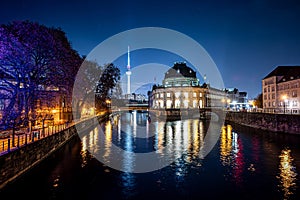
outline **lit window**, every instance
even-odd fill
[[[193,94],[193,97],[196,97],[197,95],[197,93],[195,91]]]
[[[173,104],[172,106],[172,101],[171,100],[167,100],[166,103],[166,107],[168,108],[172,108]]]
[[[189,106],[188,107],[189,101],[188,100],[184,100],[183,104],[184,102],[184,108],[188,108]]]
[[[202,108],[203,108],[203,101],[201,99],[199,102],[199,107]]]
[[[184,95],[185,98],[188,98],[189,94],[188,96],[188,92],[185,92]]]
[[[292,92],[292,97],[297,97],[297,91],[295,90],[293,91]]]
[[[169,93],[167,93],[167,97],[171,97],[171,94]]]
[[[193,107],[196,108],[197,108],[198,104],[197,106],[197,100],[193,100]]]
[[[293,106],[297,106],[298,102],[297,104],[297,101],[293,101]]]

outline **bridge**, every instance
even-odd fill
[[[132,103],[130,104],[125,104],[125,106],[115,107],[111,108],[112,113],[113,112],[122,111],[131,111],[135,110],[144,111],[148,111],[149,109],[149,105],[145,103],[144,104],[138,103]]]
[[[136,104],[133,103],[129,104],[124,105],[126,106],[112,108],[111,111],[112,113],[125,112],[137,111],[138,112],[149,112],[149,116],[156,118],[161,118],[173,120],[177,120],[191,118],[198,118],[208,120],[212,119],[213,120],[217,120],[221,119],[225,117],[225,111],[221,108],[209,108],[211,107],[205,108],[177,108],[157,109],[149,108],[149,104],[134,103]]]

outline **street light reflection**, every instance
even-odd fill
[[[279,169],[280,171],[279,176],[276,177],[280,180],[280,184],[278,185],[281,190],[283,191],[284,199],[288,199],[293,193],[293,191],[296,187],[296,175],[297,177],[296,169],[293,165],[293,159],[291,156],[291,151],[286,149],[284,150],[282,150],[280,156],[279,154],[280,162]]]

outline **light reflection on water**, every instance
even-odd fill
[[[104,148],[105,152],[104,157],[108,163],[109,161],[112,143],[127,151],[134,152],[147,152],[156,151],[163,158],[166,153],[181,158],[170,164],[175,171],[176,179],[178,183],[183,182],[187,172],[187,164],[193,164],[196,166],[200,166],[199,161],[199,153],[203,143],[206,129],[204,122],[198,119],[177,121],[155,121],[149,122],[146,113],[134,113],[125,113],[120,116],[118,115],[105,122],[102,126],[105,136],[104,146],[99,147],[98,142],[99,137],[94,135],[101,134],[97,127],[88,134],[82,138],[82,152],[84,152],[88,149],[93,152],[97,151],[97,148]],[[124,190],[123,192],[126,193],[131,194],[135,185],[135,174],[129,173],[122,173],[121,178]],[[124,153],[123,161],[123,170],[128,172],[131,167],[132,168],[135,162],[135,157]],[[169,152],[163,151],[165,146],[171,146]]]
[[[220,160],[223,166],[228,166],[232,169],[232,173],[230,173],[230,177],[237,185],[241,186],[245,180],[244,179],[248,176],[243,176],[246,170],[251,172],[256,173],[257,169],[257,165],[259,161],[259,144],[260,142],[256,136],[252,136],[251,150],[252,150],[251,157],[252,162],[247,169],[245,166],[245,161],[243,149],[243,144],[238,134],[232,131],[231,125],[222,126],[222,130],[220,138]],[[278,176],[275,177],[279,180],[278,188],[283,192],[283,199],[289,199],[291,195],[293,195],[297,187],[297,175],[296,168],[293,164],[293,159],[291,155],[291,150],[287,149],[283,149],[278,157],[279,159]],[[271,144],[268,144],[266,150],[272,152]]]
[[[289,199],[289,196],[291,196],[296,188],[296,175],[297,177],[296,169],[293,165],[293,159],[291,156],[291,150],[287,149],[283,149],[285,150],[282,150],[280,156],[279,154],[280,161],[279,170],[280,170],[278,178],[280,182],[279,187],[283,192],[284,194],[284,199]]]
[[[231,125],[227,125],[222,127],[222,130],[220,138],[220,159],[223,166],[228,166],[232,169],[231,170],[230,176],[235,183],[240,187],[243,183],[243,175],[245,168],[244,158],[243,151],[243,145],[237,133],[233,132],[232,129]]]
[[[197,119],[177,121],[147,121],[146,113],[136,113],[135,120],[132,114],[128,113],[114,118],[101,124],[101,129],[105,133],[100,133],[99,127],[94,129],[81,138],[75,138],[33,170],[4,190],[0,190],[0,196],[12,196],[21,198],[33,189],[39,193],[30,193],[30,199],[74,199],[78,198],[83,199],[281,199],[300,199],[299,177],[300,161],[300,137],[291,135],[270,133],[241,127],[233,124],[224,126],[220,132],[220,138],[210,153],[203,159],[199,159],[199,153],[203,145],[208,123]],[[163,169],[147,173],[126,173],[110,168],[94,158],[92,153],[104,148],[107,163],[112,155],[113,144],[127,151],[143,153],[144,152],[155,152],[161,156],[168,154],[181,155],[172,163]],[[127,155],[122,162],[122,169],[131,169],[134,165],[136,157]],[[169,145],[168,152],[162,149]],[[101,137],[101,145],[98,144]]]
[[[163,177],[174,176],[175,184],[176,188],[182,189],[191,170],[198,170],[195,174],[199,175],[199,170],[202,166],[202,161],[199,157],[199,153],[203,145],[204,139],[207,129],[207,122],[197,119],[190,119],[178,121],[155,121],[149,122],[146,113],[139,113],[133,112],[114,117],[102,124],[105,136],[105,141],[103,146],[98,145],[99,135],[100,133],[97,127],[87,135],[82,138],[82,152],[86,152],[87,149],[95,153],[100,148],[104,148],[106,161],[109,162],[112,144],[116,145],[124,150],[132,152],[150,152],[155,151],[162,157],[167,153],[179,158],[170,164],[172,174],[164,174],[156,180],[157,185],[165,185]],[[257,176],[258,177],[264,172],[262,162],[264,151],[268,154],[276,152],[272,143],[266,142],[262,142],[260,137],[253,135],[249,138],[245,139],[245,137],[234,131],[230,124],[222,127],[219,143],[218,144],[220,164],[224,167],[224,174],[225,180],[233,183],[236,187],[241,189],[249,186],[249,178]],[[278,175],[273,177],[279,181],[278,189],[282,191],[284,199],[288,199],[293,193],[297,185],[297,175],[290,150],[282,150],[278,160],[279,166],[277,169],[279,171]],[[129,198],[136,195],[139,186],[138,179],[138,175],[133,173],[120,173],[120,184],[122,189],[122,193]],[[135,157],[128,154],[124,154],[122,162],[123,170],[128,171],[134,167]],[[171,146],[168,152],[162,150],[166,145]],[[83,165],[85,164],[84,159],[85,153],[81,153],[83,157]],[[268,163],[265,165],[272,165]],[[111,171],[106,172],[111,173]]]

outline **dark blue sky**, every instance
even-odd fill
[[[262,0],[252,1],[169,1],[157,0],[145,1],[112,1],[70,0],[66,1],[50,0],[41,1],[35,0],[9,0],[1,3],[0,12],[0,23],[5,24],[15,20],[31,20],[48,26],[59,27],[66,33],[74,48],[82,55],[86,55],[102,41],[115,34],[132,28],[153,26],[172,29],[188,35],[203,46],[217,65],[223,78],[225,86],[229,88],[234,87],[247,92],[250,98],[256,97],[261,91],[261,79],[279,65],[300,65],[300,4],[296,1],[266,1]],[[144,62],[142,56],[136,57],[132,54],[132,66],[138,65]],[[161,56],[159,61],[154,60],[151,62],[164,62]],[[169,59],[164,64],[171,64]]]

